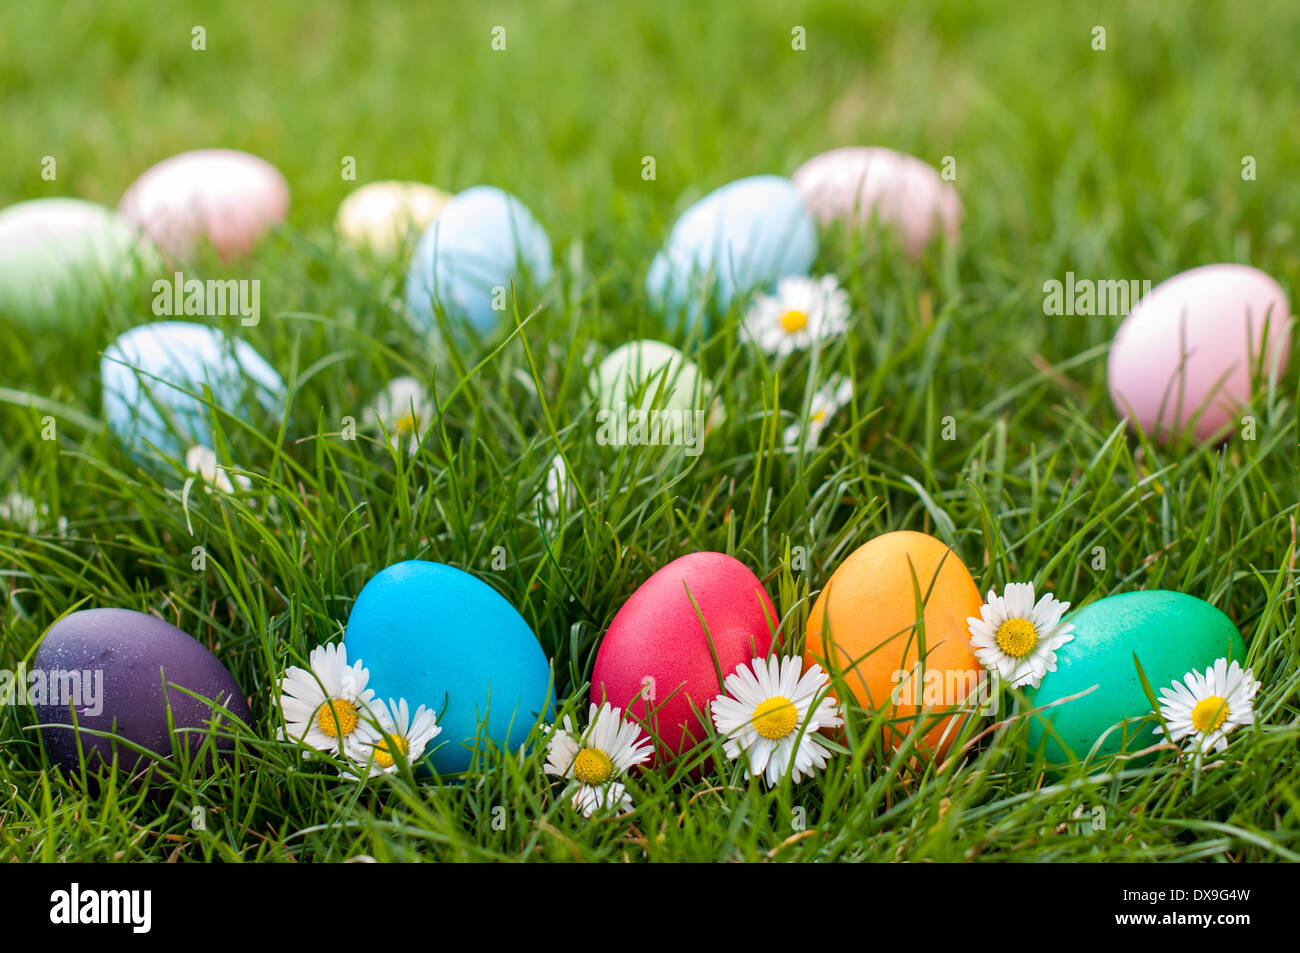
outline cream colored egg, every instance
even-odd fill
[[[355,247],[367,249],[377,255],[390,256],[398,252],[405,242],[411,242],[428,227],[451,198],[450,194],[422,183],[387,180],[367,184],[351,192],[339,206],[336,227],[344,242]]]

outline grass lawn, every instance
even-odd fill
[[[113,606],[160,614],[215,650],[250,697],[255,724],[236,765],[212,772],[181,771],[149,790],[119,783],[88,786],[51,769],[26,707],[0,707],[0,860],[659,860],[1300,861],[1300,638],[1297,634],[1296,524],[1300,501],[1297,362],[1256,401],[1257,435],[1218,447],[1148,444],[1126,433],[1106,393],[1106,351],[1120,318],[1045,316],[1043,282],[1066,277],[1159,280],[1206,262],[1246,262],[1274,276],[1294,303],[1300,267],[1300,137],[1295,136],[1295,3],[953,3],[357,4],[305,6],[271,1],[252,8],[201,4],[8,4],[0,14],[0,101],[5,119],[0,204],[66,194],[114,205],[139,172],[174,152],[213,145],[247,150],[273,161],[293,188],[289,223],[247,260],[203,272],[261,281],[261,323],[225,322],[280,370],[292,394],[277,431],[225,414],[219,439],[253,480],[250,494],[179,498],[184,472],[138,466],[102,422],[98,356],[118,332],[151,319],[151,279],[76,317],[67,334],[5,326],[0,338],[0,499],[19,492],[37,502],[35,533],[22,519],[0,525],[0,669],[28,660],[46,627],[72,607]],[[669,560],[699,549],[734,554],[767,582],[789,644],[799,650],[812,600],[847,553],[873,536],[901,528],[933,533],[954,548],[983,591],[1029,580],[1076,605],[1144,587],[1180,590],[1218,605],[1242,631],[1260,689],[1257,727],[1238,731],[1214,767],[1198,772],[1166,750],[1150,764],[1105,759],[1054,777],[1028,760],[1025,720],[1011,720],[945,764],[885,752],[854,711],[844,751],[816,778],[767,790],[710,742],[678,769],[633,777],[634,814],[585,820],[543,778],[544,749],[493,757],[462,779],[438,785],[400,773],[359,786],[273,737],[278,677],[317,644],[338,640],[360,587],[382,567],[405,558],[439,560],[475,573],[516,605],[553,661],[558,699],[582,714],[599,637],[633,589]],[[825,148],[885,144],[938,164],[951,155],[966,215],[961,240],[911,262],[889,245],[827,237],[816,270],[837,275],[853,300],[852,332],[818,353],[775,364],[739,335],[737,308],[702,334],[667,328],[644,300],[645,269],[678,212],[709,190],[746,174],[784,174]],[[549,230],[557,276],[490,339],[435,349],[397,311],[406,265],[357,260],[331,231],[337,203],[361,181],[422,180],[452,191],[487,182],[518,194]],[[604,353],[633,338],[661,338],[689,352],[719,389],[726,415],[700,455],[600,446],[587,375]],[[338,440],[341,423],[398,374],[436,384],[441,414],[418,457],[393,453],[381,439]],[[785,452],[779,438],[830,372],[852,375],[856,395],[814,453]],[[580,491],[560,526],[539,519],[538,497],[560,449]],[[793,27],[806,28],[806,51],[791,50]],[[492,50],[492,27],[505,26],[506,50]],[[57,178],[41,178],[43,157],[57,158]],[[209,554],[204,572],[191,568],[195,545]],[[191,49],[193,27],[205,28],[206,50]]]

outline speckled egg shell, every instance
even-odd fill
[[[1223,612],[1198,598],[1178,592],[1153,590],[1111,595],[1067,614],[1064,620],[1074,625],[1073,640],[1057,649],[1056,670],[1045,675],[1038,689],[1026,693],[1032,707],[1054,706],[1032,717],[1029,726],[1029,757],[1042,749],[1049,765],[1062,765],[1071,759],[1063,745],[1078,759],[1088,755],[1097,744],[1096,758],[1105,757],[1124,749],[1136,751],[1158,742],[1154,719],[1146,719],[1153,709],[1143,690],[1134,657],[1135,653],[1157,699],[1161,689],[1196,669],[1203,671],[1221,656],[1245,664],[1245,645],[1235,625]],[[1050,735],[1045,727],[1050,723],[1056,736]]]
[[[663,567],[637,588],[618,611],[600,643],[593,671],[591,697],[593,703],[609,702],[646,727],[651,737],[658,738],[656,761],[668,761],[705,737],[705,729],[697,716],[721,691],[715,657],[724,679],[740,665],[769,654],[777,621],[775,610],[760,581],[743,563],[722,553],[699,552],[682,556]]]
[[[100,365],[105,411],[110,426],[134,454],[145,454],[149,444],[167,453],[180,456],[191,444],[211,445],[210,409],[200,398],[205,384],[211,389],[214,404],[236,414],[254,401],[270,412],[278,412],[285,400],[285,385],[273,368],[244,340],[228,337],[216,328],[185,322],[168,321],[142,325],[127,331],[106,349]]]
[[[43,328],[69,327],[85,320],[85,308],[95,304],[106,287],[123,284],[139,273],[157,266],[157,254],[134,228],[111,209],[91,202],[66,198],[46,198],[19,203],[0,212],[0,316],[7,316],[24,325]]]
[[[467,770],[479,737],[511,751],[522,745],[538,719],[551,717],[551,669],[533,631],[510,603],[487,584],[460,570],[437,562],[412,560],[393,564],[375,575],[361,590],[347,622],[345,642],[350,660],[360,660],[370,673],[369,687],[382,699],[406,699],[412,712],[420,703],[436,712],[442,731],[431,746],[430,763],[442,774]]]
[[[475,332],[484,336],[496,330],[506,312],[493,309],[494,288],[504,288],[506,308],[510,308],[511,281],[518,287],[526,278],[539,288],[551,279],[552,249],[545,229],[519,199],[492,186],[477,186],[459,193],[443,208],[418,241],[408,272],[405,296],[409,312],[421,331],[435,327],[434,305],[454,320],[466,320]]]
[[[1189,270],[1164,281],[1141,299],[1120,326],[1109,353],[1108,376],[1111,398],[1120,415],[1161,441],[1185,432],[1195,417],[1194,436],[1199,440],[1222,439],[1232,431],[1251,400],[1253,370],[1258,368],[1265,379],[1271,371],[1281,375],[1289,355],[1293,323],[1285,293],[1271,277],[1256,269],[1236,264],[1213,264]]]
[[[924,636],[926,672],[939,673],[953,694],[930,708],[958,708],[975,690],[984,672],[970,646],[967,617],[977,617],[982,600],[968,569],[942,541],[921,533],[900,530],[875,537],[851,553],[833,573],[815,603],[808,621],[805,662],[838,672],[867,712],[888,711],[884,729],[887,741],[897,747],[914,730],[912,718],[924,705],[923,681],[916,679],[912,695],[894,693],[921,658],[920,641]],[[943,755],[961,727],[961,714],[927,721],[925,737],[916,744],[922,753]],[[929,594],[919,620],[916,609],[918,591]]]
[[[406,242],[418,239],[452,198],[450,194],[423,183],[388,180],[366,184],[350,193],[339,206],[336,222],[336,228],[343,243],[365,249],[378,256],[387,257],[394,255]]]
[[[126,609],[100,608],[73,612],[55,623],[45,635],[30,668],[44,672],[48,681],[52,672],[81,672],[83,685],[102,678],[97,701],[84,691],[75,707],[77,728],[73,727],[72,708],[63,704],[35,705],[45,749],[55,763],[70,771],[79,769],[78,741],[89,768],[111,764],[115,748],[120,765],[128,771],[142,765],[143,756],[113,739],[96,736],[93,731],[113,733],[160,756],[169,757],[173,749],[167,714],[170,706],[176,741],[194,751],[205,738],[207,726],[218,716],[227,726],[230,721],[209,703],[216,702],[246,724],[251,722],[250,710],[233,676],[207,648],[178,628],[155,617]]]
[[[700,306],[710,296],[718,311],[728,308],[733,298],[770,285],[789,275],[807,275],[816,258],[818,246],[815,224],[799,194],[789,180],[775,175],[760,175],[734,181],[706,195],[682,214],[649,268],[645,288],[651,304],[672,316],[685,315],[689,323],[698,319]]]
[[[118,208],[124,218],[142,230],[169,258],[189,259],[201,243],[209,244],[223,260],[231,260],[249,252],[270,228],[285,221],[289,204],[289,187],[283,175],[266,160],[244,152],[224,149],[207,149],[184,152],[161,161],[142,174],[126,191]]]
[[[803,163],[791,178],[815,218],[822,224],[841,222],[863,227],[875,222],[896,229],[906,254],[916,258],[941,232],[954,241],[959,235],[962,206],[955,189],[942,179],[934,168],[919,158],[884,147],[844,147],[825,152]]]

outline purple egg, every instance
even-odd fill
[[[233,676],[206,647],[178,628],[155,617],[126,609],[99,608],[72,612],[51,627],[39,649],[26,680],[28,699],[36,709],[46,750],[54,762],[70,770],[79,769],[78,736],[89,768],[110,764],[116,747],[120,766],[133,771],[142,759],[135,750],[104,737],[82,732],[73,727],[73,708],[79,728],[113,733],[166,758],[173,750],[168,723],[168,703],[175,729],[199,729],[176,736],[196,751],[214,714],[212,706],[193,695],[219,703],[248,724],[252,715]],[[44,685],[44,697],[36,697],[37,683]]]

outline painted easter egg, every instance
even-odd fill
[[[205,149],[182,153],[161,161],[142,174],[126,191],[118,208],[124,218],[144,232],[167,255],[176,259],[190,259],[201,244],[209,244],[224,261],[248,253],[270,228],[285,221],[289,204],[289,187],[283,175],[266,160],[244,152],[224,149]]]
[[[121,742],[92,733],[109,731],[159,756],[170,757],[174,740],[194,752],[207,737],[207,727],[216,719],[229,726],[230,718],[214,708],[214,702],[247,724],[252,721],[248,705],[233,676],[206,647],[180,629],[154,616],[115,607],[74,611],[49,628],[27,674],[28,698],[35,706],[44,745],[52,760],[69,771],[79,769],[78,744],[84,752],[88,768],[111,764],[114,756],[128,772],[148,759]],[[34,677],[45,687],[40,703],[32,696]],[[169,730],[169,711],[175,734]]]
[[[955,189],[931,166],[919,158],[883,147],[844,147],[825,152],[803,163],[791,178],[818,223],[840,222],[857,227],[870,226],[873,222],[896,231],[905,253],[916,258],[941,232],[954,241],[959,235],[962,206]]]
[[[617,412],[621,405],[648,409],[654,407],[687,411],[707,405],[711,390],[696,364],[685,357],[680,350],[662,342],[651,340],[638,340],[622,345],[610,352],[592,374],[591,387],[601,408]]]
[[[259,404],[266,412],[278,413],[285,400],[285,385],[274,369],[244,340],[227,336],[217,328],[193,323],[167,321],[137,326],[120,335],[105,351],[100,366],[105,411],[110,427],[135,454],[145,452],[150,445],[175,456],[196,444],[211,446],[210,407],[202,400],[206,385],[216,406],[234,415]]]
[[[413,711],[420,703],[436,712],[442,731],[428,759],[440,774],[469,769],[478,737],[511,751],[522,745],[538,719],[551,716],[551,675],[548,661],[532,629],[508,601],[488,585],[468,573],[440,563],[414,560],[396,563],[377,573],[361,590],[346,625],[345,642],[350,659],[360,659],[371,675],[368,686],[381,698],[405,699]]]
[[[682,556],[663,567],[637,588],[616,614],[599,646],[592,676],[591,701],[597,703],[608,701],[647,728],[657,743],[656,760],[662,763],[702,740],[707,735],[698,716],[721,690],[720,678],[732,674],[738,666],[769,654],[777,621],[774,607],[759,579],[741,561],[717,552],[698,552]]]
[[[351,246],[367,249],[376,255],[386,257],[393,255],[409,241],[415,241],[429,226],[453,196],[423,183],[390,180],[366,184],[350,193],[339,206],[336,227],[341,239]]]
[[[406,304],[419,329],[426,330],[436,325],[434,307],[446,313],[453,321],[463,319],[480,334],[491,333],[511,306],[510,287],[529,279],[538,288],[550,280],[552,265],[551,243],[544,228],[520,200],[500,189],[489,186],[476,186],[457,194],[441,211],[421,236],[411,262],[406,285]]]
[[[937,712],[972,703],[982,680],[982,667],[972,651],[966,619],[978,615],[982,599],[971,575],[954,552],[939,540],[919,532],[899,531],[875,537],[851,553],[833,573],[815,603],[808,621],[805,662],[840,673],[861,706],[871,714],[886,710],[885,739],[896,747],[909,736],[915,725],[914,716],[925,707]],[[927,716],[924,738],[916,744],[922,753],[943,755],[960,729],[963,715],[955,713],[945,717]],[[924,667],[918,667],[924,641]]]
[[[112,209],[91,202],[67,198],[46,198],[19,203],[0,212],[0,315],[31,327],[66,326],[85,319],[85,310],[98,302],[104,292],[156,267],[157,255],[140,234]]]
[[[1160,740],[1152,733],[1156,721],[1145,718],[1154,710],[1142,687],[1134,655],[1155,694],[1193,670],[1204,670],[1220,657],[1245,663],[1245,645],[1236,627],[1224,613],[1201,599],[1173,591],[1151,590],[1110,595],[1067,614],[1064,621],[1074,624],[1074,639],[1056,650],[1056,671],[1046,673],[1038,689],[1026,693],[1032,707],[1054,706],[1031,717],[1028,734],[1030,758],[1043,749],[1047,764],[1060,765],[1071,759],[1065,748],[1077,758],[1084,758],[1097,746],[1096,757],[1105,757],[1124,749],[1136,751]],[[1055,738],[1045,730],[1050,722]]]
[[[737,180],[706,195],[680,215],[647,274],[646,289],[650,302],[673,316],[684,314],[689,322],[695,322],[702,303],[711,299],[718,310],[725,310],[735,297],[772,284],[784,276],[808,274],[816,258],[818,246],[815,224],[798,192],[789,180],[775,175],[760,175]]]
[[[1120,415],[1161,441],[1186,432],[1191,426],[1197,440],[1223,439],[1237,426],[1252,397],[1252,380],[1285,370],[1290,348],[1292,321],[1285,293],[1273,279],[1257,269],[1237,264],[1213,264],[1186,271],[1159,284],[1139,301],[1119,327],[1109,354],[1108,375],[1111,398]]]

